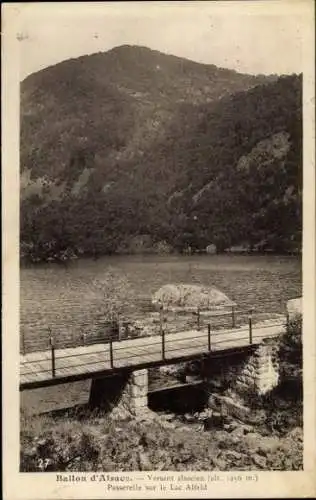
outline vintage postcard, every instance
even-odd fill
[[[2,3],[3,287],[3,419],[4,499],[9,500],[136,498],[228,498],[314,497],[316,493],[315,397],[315,215],[314,3],[310,0],[266,1],[19,3]]]

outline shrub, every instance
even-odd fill
[[[27,472],[78,470],[94,470],[99,459],[101,449],[99,441],[91,429],[80,423],[64,419],[60,422],[48,417],[29,417],[29,419],[24,417],[21,423],[21,440],[20,471]]]
[[[303,358],[302,351],[302,318],[298,316],[289,322],[287,329],[280,341],[279,351],[281,374],[281,379],[285,380],[290,377],[291,378],[295,377],[300,378],[302,377],[302,362]]]
[[[89,289],[88,294],[92,301],[93,302],[95,314],[100,314],[104,316],[108,319],[117,320],[119,315],[123,313],[127,305],[133,296],[130,283],[125,275],[119,270],[111,267],[106,270],[103,276],[94,280]]]

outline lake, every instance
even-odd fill
[[[135,308],[141,309],[144,303],[149,301],[153,293],[163,285],[170,283],[191,283],[215,287],[224,292],[231,299],[243,307],[255,307],[263,311],[283,312],[285,303],[289,299],[302,295],[301,258],[296,256],[203,255],[193,256],[152,256],[118,256],[104,257],[97,260],[83,259],[71,263],[66,266],[56,264],[38,265],[20,269],[20,324],[22,343],[27,350],[36,350],[45,347],[51,331],[56,338],[67,337],[77,338],[84,332],[88,333],[96,329],[97,317],[100,307],[100,298],[96,300],[94,280],[102,280],[108,269],[112,269],[128,281],[128,295]]]

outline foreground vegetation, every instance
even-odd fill
[[[177,426],[170,422],[167,428],[162,419],[148,422],[140,422],[135,420],[115,422],[98,414],[98,416],[88,416],[83,420],[75,418],[55,418],[50,417],[27,420],[22,423],[21,471],[103,471],[164,470],[245,470],[261,469],[276,470],[297,470],[302,469],[303,436],[301,427],[296,425],[290,431],[280,432],[270,429],[255,430],[252,426],[240,424],[231,431],[213,429],[209,431],[197,430],[188,425]]]
[[[282,340],[280,348],[281,364],[281,385],[267,396],[249,402],[252,411],[246,423],[227,416],[220,425],[207,428],[202,412],[191,415],[150,414],[152,418],[129,418],[115,420],[101,410],[95,410],[84,408],[53,414],[31,417],[25,414],[21,414],[21,445],[20,466],[22,471],[73,471],[192,470],[302,470],[303,452],[302,391],[302,360],[301,321],[299,318],[290,324],[288,331]]]

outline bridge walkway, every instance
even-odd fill
[[[213,331],[209,328],[202,330],[196,329],[174,333],[163,332],[162,335],[158,335],[71,348],[52,349],[44,351],[25,354],[20,356],[20,390],[42,387],[75,380],[80,380],[113,374],[126,369],[133,369],[158,366],[186,360],[202,355],[220,354],[230,350],[246,348],[253,345],[258,345],[265,339],[277,337],[285,332],[286,317],[280,319],[266,320],[252,326],[251,323],[240,327]]]

